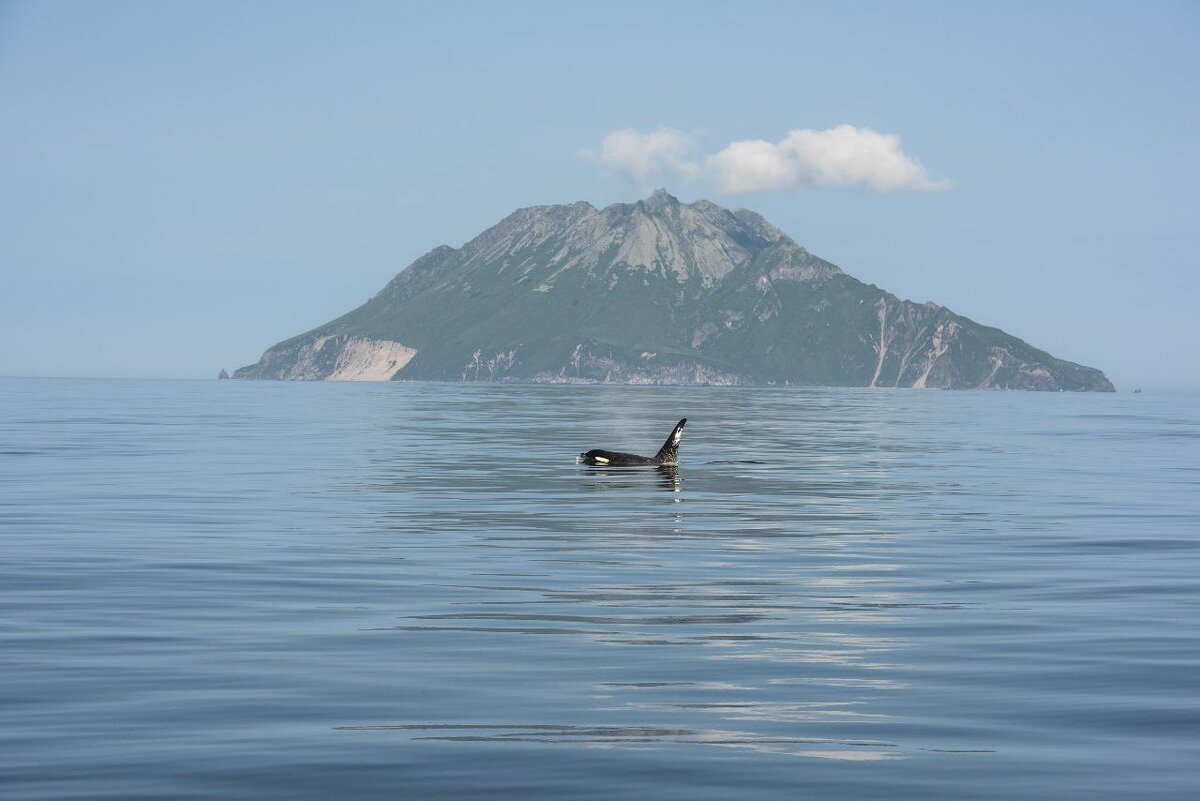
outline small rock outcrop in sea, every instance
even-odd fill
[[[234,378],[324,380],[378,380],[401,379],[574,383],[749,384],[1113,391],[1112,385],[1099,370],[1059,359],[1002,331],[975,322],[934,303],[914,303],[860,281],[810,253],[753,211],[725,209],[705,200],[685,205],[662,189],[642,201],[598,209],[586,202],[520,209],[458,249],[439,246],[407,267],[366,304],[324,325],[270,347],[258,363],[236,370]]]
[[[217,377],[219,380],[230,379],[230,375],[225,369],[221,369]]]

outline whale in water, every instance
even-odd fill
[[[687,418],[683,418],[676,425],[656,455],[652,457],[601,449],[595,449],[579,454],[576,462],[588,465],[608,467],[648,466],[674,467],[678,465],[678,450]]]

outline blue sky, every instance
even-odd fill
[[[0,2],[0,338],[0,374],[206,377],[255,361],[266,347],[358,306],[412,260],[441,243],[458,246],[519,206],[587,199],[597,205],[636,199],[660,183],[680,197],[756,209],[811,251],[905,298],[933,300],[1068,359],[1104,369],[1120,388],[1200,385],[1197,234],[1200,214],[1200,3],[577,3],[528,3],[54,2]],[[895,136],[903,155],[952,187],[934,191],[878,191],[854,182],[809,182],[731,194],[705,164],[731,143],[753,139],[776,145],[795,130],[822,132],[844,125]],[[661,128],[679,133],[701,170],[631,176],[600,157],[605,136],[624,129],[647,135]]]

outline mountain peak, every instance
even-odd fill
[[[680,205],[680,201],[664,188],[658,188],[647,197],[642,203],[648,208],[657,210]]]

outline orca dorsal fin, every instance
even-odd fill
[[[676,465],[678,461],[678,449],[682,436],[683,429],[688,419],[683,417],[676,425],[654,458],[655,462],[661,465]]]

